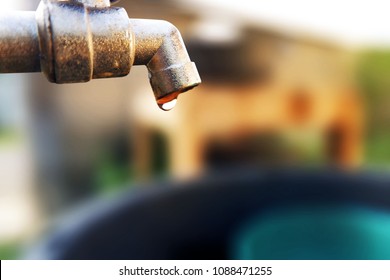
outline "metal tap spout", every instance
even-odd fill
[[[201,83],[201,80],[195,65],[190,59],[180,33],[176,27],[167,21],[158,20],[130,19],[131,27],[134,33],[135,65],[146,65],[149,72],[149,79],[157,101],[160,104],[176,99],[178,95],[195,87]]]

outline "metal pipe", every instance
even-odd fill
[[[175,100],[180,93],[187,91],[198,85],[201,81],[195,65],[189,57],[179,31],[169,22],[157,20],[133,19],[129,20],[127,13],[123,8],[111,7],[110,4],[118,1],[100,0],[42,0],[36,12],[22,12],[10,13],[0,16],[0,73],[38,72],[42,70],[50,81],[56,83],[72,83],[85,82],[97,78],[120,77],[128,74],[133,63],[147,66],[151,85],[157,102],[161,108],[165,109],[164,104]]]
[[[41,71],[40,65],[38,33],[35,17],[35,12],[30,12],[19,11],[15,12],[9,12],[0,14],[0,73],[14,73],[37,72]]]
[[[86,5],[86,6],[95,7],[109,7],[110,5],[110,0],[73,0],[71,1],[82,3]]]

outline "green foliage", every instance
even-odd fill
[[[360,55],[358,70],[358,81],[363,93],[365,97],[367,112],[367,128],[366,151],[366,160],[368,164],[381,164],[390,165],[390,50],[372,50],[364,52]]]
[[[17,143],[20,139],[21,138],[19,134],[16,132],[10,129],[1,128],[0,126],[0,146],[6,146],[11,145]]]
[[[114,193],[130,186],[132,186],[135,176],[134,167],[129,159],[131,158],[131,151],[129,148],[128,138],[123,136],[112,139],[111,142],[99,151],[94,169],[94,183],[96,194],[107,194]]]
[[[20,246],[13,243],[7,243],[3,244],[0,244],[0,260],[14,260],[19,258],[20,254]]]
[[[112,155],[108,154],[104,154],[98,163],[95,181],[96,181],[97,192],[102,194],[107,193],[111,193],[124,188],[125,186],[130,184],[134,176],[132,169],[129,165],[122,161],[117,159]]]

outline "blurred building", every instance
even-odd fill
[[[355,56],[341,45],[323,39],[294,34],[266,26],[242,23],[228,23],[202,17],[199,10],[193,16],[181,17],[177,24],[183,30],[191,57],[197,64],[204,83],[193,91],[180,96],[177,108],[166,114],[148,106],[154,100],[145,94],[148,85],[138,88],[130,115],[136,129],[134,136],[137,171],[144,176],[152,176],[158,169],[159,162],[164,162],[172,173],[178,176],[197,174],[209,167],[213,168],[231,164],[254,165],[284,164],[293,165],[306,163],[313,153],[317,159],[317,163],[325,163],[351,167],[359,165],[362,155],[363,106],[355,81]],[[160,16],[176,23],[169,9],[162,8]],[[150,1],[138,1],[138,9],[149,11],[141,5]],[[287,148],[293,141],[298,142],[299,147]]]

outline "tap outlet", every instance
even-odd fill
[[[132,19],[130,22],[134,34],[135,52],[135,65],[146,65],[148,69],[150,81],[152,87],[158,104],[164,109],[164,104],[172,104],[179,94],[189,90],[199,85],[201,81],[195,63],[191,62],[180,34],[177,28],[167,21],[138,19]]]

